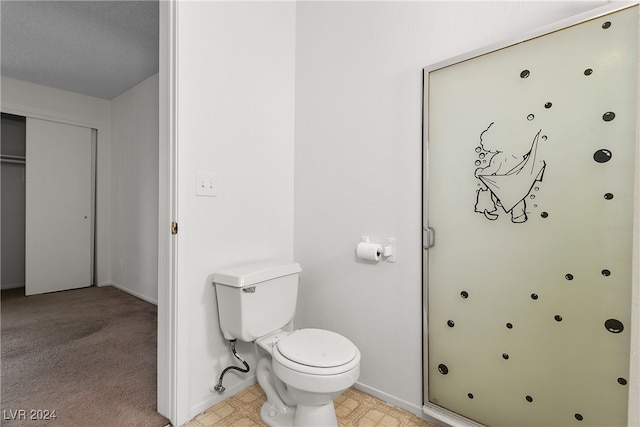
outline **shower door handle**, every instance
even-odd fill
[[[430,227],[427,227],[423,228],[423,247],[424,249],[428,249],[434,246],[435,242],[435,234],[434,230]]]

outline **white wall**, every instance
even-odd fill
[[[112,268],[111,281],[113,285],[146,300],[157,304],[158,290],[157,250],[158,246],[158,143],[159,138],[158,99],[158,73],[111,100],[112,157],[111,161],[112,215],[112,245],[111,252]]]
[[[110,101],[26,82],[1,76],[1,105],[2,111],[14,114],[56,121],[98,129],[97,180],[97,238],[96,242],[97,272],[97,279],[99,283],[109,283],[111,278],[111,200],[110,196],[111,188],[110,172],[111,166],[111,136]]]
[[[296,47],[295,221],[295,258],[303,267],[296,327],[316,326],[336,331],[352,339],[362,352],[360,388],[411,411],[421,413],[422,387],[421,172],[421,125],[422,67],[494,43],[519,36],[524,32],[601,5],[607,2],[300,2],[297,6]],[[397,261],[393,263],[366,264],[355,259],[355,248],[362,234],[378,242],[393,236],[397,241]]]
[[[230,351],[220,332],[215,292],[211,279],[216,270],[247,261],[272,258],[288,260],[293,259],[293,199],[295,2],[178,2],[178,70],[177,128],[179,197],[178,210],[178,270],[177,301],[188,317],[186,325],[177,332],[188,345],[188,402],[190,418],[243,387],[242,376],[231,373],[225,377],[226,394],[222,396],[209,390],[210,385],[216,383],[222,369],[233,362]],[[217,174],[217,197],[195,197],[196,177],[197,172]],[[254,368],[253,345],[241,345],[238,349]]]

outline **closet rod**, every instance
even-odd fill
[[[25,164],[27,159],[23,156],[4,155],[0,155],[0,163],[15,164]]]

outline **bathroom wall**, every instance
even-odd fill
[[[96,249],[97,263],[96,267],[98,283],[109,283],[111,275],[111,261],[110,257],[111,237],[111,202],[110,198],[111,184],[110,179],[111,157],[111,136],[110,101],[13,79],[1,76],[1,103],[2,111],[14,114],[69,123],[98,129],[97,180],[97,231]]]
[[[215,290],[211,280],[214,271],[250,260],[276,258],[291,260],[293,256],[293,199],[295,2],[178,2],[178,70],[177,128],[179,197],[178,210],[178,301],[188,314],[186,336],[181,336],[188,344],[188,410],[190,418],[246,386],[245,376],[232,372],[225,377],[226,395],[210,391],[224,368],[234,362],[227,344],[220,333]],[[196,197],[196,173],[217,175],[217,197]],[[238,349],[254,369],[256,360],[252,344],[240,344]]]
[[[519,36],[524,32],[602,5],[608,2],[300,2],[297,6],[296,33],[296,122],[295,145],[295,258],[303,267],[296,327],[314,326],[334,330],[350,338],[362,351],[361,376],[357,387],[416,413],[422,413],[422,359],[421,186],[422,67],[492,43]],[[397,243],[396,263],[365,264],[355,258],[355,248],[362,234],[377,242],[395,236]]]
[[[158,141],[159,135],[158,106],[158,73],[111,100],[112,158],[112,246],[111,250],[112,270],[111,281],[113,285],[150,302],[157,304],[158,290],[157,250],[158,246]]]

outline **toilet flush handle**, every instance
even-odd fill
[[[246,293],[255,293],[256,289],[255,285],[250,287],[248,287],[242,288],[242,291]]]

